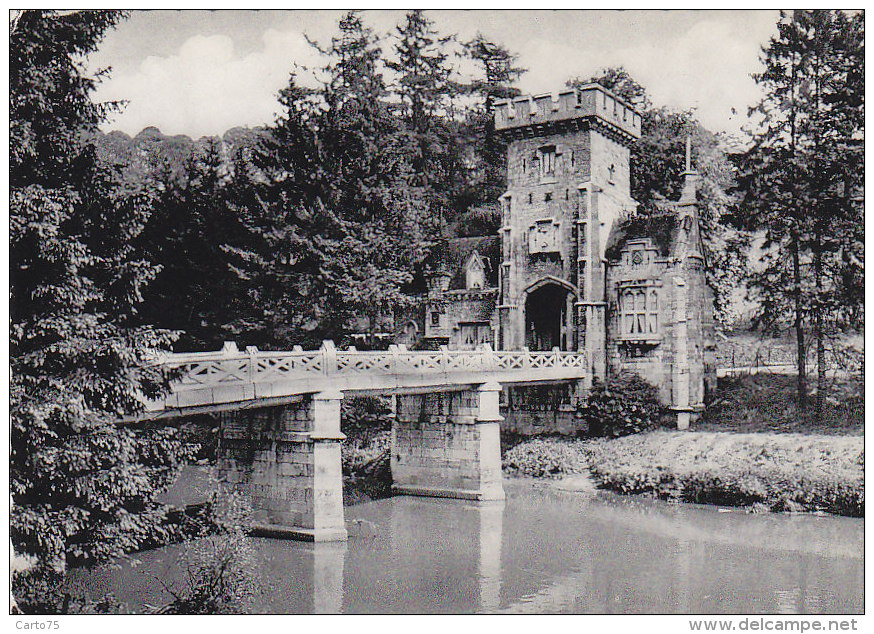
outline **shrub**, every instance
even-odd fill
[[[553,438],[534,438],[518,444],[505,452],[503,459],[503,469],[511,474],[535,477],[544,477],[578,473],[586,473],[588,469],[585,455],[581,447],[581,441],[569,441],[565,439]]]
[[[212,519],[216,527],[215,533],[188,545],[180,561],[186,569],[186,578],[181,587],[166,584],[161,578],[157,580],[174,599],[157,612],[164,614],[229,614],[249,612],[259,595],[257,554],[248,533],[252,522],[252,511],[248,500],[240,493],[223,491],[215,496],[212,505]]]
[[[660,422],[661,410],[657,389],[635,374],[624,371],[617,376],[609,377],[606,384],[596,379],[582,412],[588,423],[589,436],[616,438],[656,428]]]
[[[341,431],[348,436],[367,436],[380,431],[390,431],[392,419],[391,400],[387,397],[357,397],[344,400],[342,404],[341,423]]]

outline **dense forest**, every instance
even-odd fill
[[[366,319],[372,328],[383,315],[411,309],[417,301],[428,250],[442,238],[491,234],[499,227],[498,197],[504,190],[505,150],[493,131],[493,102],[515,95],[524,60],[481,34],[468,43],[438,32],[426,13],[412,10],[388,38],[379,39],[358,12],[344,15],[331,42],[313,43],[324,55],[323,84],[317,89],[302,87],[293,73],[278,97],[282,112],[270,125],[194,140],[147,128],[134,137],[98,129],[115,104],[94,104],[90,98],[98,78],[85,75],[81,61],[124,14],[112,11],[53,12],[24,11],[10,24],[10,364],[12,539],[17,551],[30,554],[46,569],[112,557],[154,539],[166,510],[153,501],[192,450],[169,429],[135,429],[113,425],[119,416],[137,411],[139,396],[165,389],[168,378],[147,363],[154,349],[218,349],[226,339],[267,348],[310,347],[329,337],[340,343]],[[738,322],[730,297],[744,287],[754,307],[752,325],[770,333],[792,332],[803,360],[812,341],[820,362],[835,334],[863,326],[864,241],[862,215],[864,102],[863,17],[836,11],[799,11],[781,16],[778,34],[761,53],[764,69],[756,78],[767,95],[757,109],[760,122],[742,151],[702,126],[693,113],[652,104],[646,90],[621,68],[608,68],[593,78],[568,78],[567,86],[597,81],[634,104],[643,114],[643,136],[632,149],[632,193],[644,215],[681,191],[685,138],[692,137],[693,163],[702,176],[699,198],[718,316],[725,326]],[[458,54],[475,61],[475,76],[458,75]],[[802,362],[798,388],[803,402],[808,387]],[[753,242],[760,261],[746,257]]]

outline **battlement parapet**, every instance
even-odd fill
[[[530,126],[535,126],[577,119],[593,118],[635,139],[641,136],[641,115],[629,104],[598,84],[588,84],[576,89],[569,89],[554,95],[548,94],[532,96],[523,96],[496,102],[494,106],[495,128],[497,132]]]

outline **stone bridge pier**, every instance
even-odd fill
[[[473,389],[398,396],[391,441],[391,467],[394,491],[404,494],[483,500],[504,500],[502,480],[500,448],[499,405],[501,386],[497,383],[484,383]]]
[[[219,479],[223,486],[243,492],[254,507],[255,534],[319,542],[345,540],[347,536],[344,520],[340,442],[345,437],[340,431],[342,392],[323,392],[302,395],[281,405],[221,412],[218,466]],[[499,406],[501,387],[498,383],[485,383],[473,388],[397,397],[396,418],[392,427],[391,464],[394,491],[403,494],[483,500],[504,500],[500,457]]]
[[[345,436],[340,432],[340,407],[343,395],[336,391],[301,395],[297,401],[276,406],[221,412],[218,466],[219,480],[226,486],[242,491],[251,502],[254,512],[254,532],[260,535],[320,542],[346,540],[342,495],[342,482],[340,442]]]

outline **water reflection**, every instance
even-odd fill
[[[264,539],[253,540],[260,560],[258,585],[264,590],[256,611],[287,613],[455,613],[466,612],[533,613],[858,613],[863,612],[863,520],[849,518],[753,514],[598,493],[566,491],[546,482],[506,481],[507,502],[482,503],[430,498],[398,497],[347,508],[349,544],[315,544]],[[173,548],[145,554],[143,567],[94,574],[89,583],[110,587],[132,604],[158,600],[142,575],[173,575]]]
[[[348,545],[342,542],[326,543],[307,543],[259,538],[256,547],[261,563],[259,570],[259,586],[262,590],[256,612],[271,613],[294,613],[335,614],[342,612],[343,596],[344,562]]]

